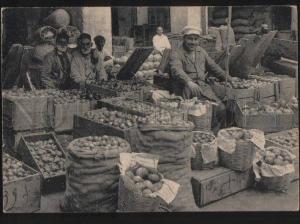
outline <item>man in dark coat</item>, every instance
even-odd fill
[[[213,101],[218,103],[217,113],[216,117],[215,122],[219,124],[224,121],[224,116],[225,106],[220,102],[224,99],[219,99],[214,92],[210,86],[207,81],[207,72],[221,80],[225,80],[226,75],[229,82],[231,80],[231,76],[225,74],[225,73],[210,57],[204,49],[199,46],[199,39],[201,34],[201,30],[197,28],[191,27],[185,27],[183,31],[183,42],[182,46],[178,49],[172,51],[170,59],[170,63],[171,77],[175,94],[183,96],[183,98],[188,99],[195,97],[200,99]]]
[[[69,36],[64,32],[57,34],[56,41],[56,46],[54,50],[46,55],[43,62],[43,66],[41,74],[41,79],[42,87],[44,88],[67,89],[69,89],[71,85],[70,84],[71,80],[70,79],[70,67],[71,55],[68,49]]]

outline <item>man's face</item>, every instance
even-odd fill
[[[158,27],[156,31],[158,35],[162,35],[163,33],[163,29],[160,27]]]
[[[90,53],[91,51],[91,47],[92,45],[91,40],[87,39],[88,38],[83,38],[80,42],[80,50],[83,55],[86,55]]]
[[[67,51],[68,41],[67,39],[63,38],[59,39],[56,41],[56,46],[58,51],[61,52],[65,52]]]
[[[192,51],[196,49],[196,48],[199,44],[199,38],[201,38],[197,35],[193,34],[189,35],[184,36],[184,44],[186,48],[188,51]]]

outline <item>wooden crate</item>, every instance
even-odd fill
[[[91,101],[87,101],[81,102],[82,101],[77,101],[72,103],[58,104],[53,103],[53,107],[49,113],[49,118],[51,122],[51,127],[55,130],[53,131],[59,132],[72,130],[74,126],[73,121],[73,116],[76,114],[81,115],[86,112],[89,111],[94,108],[95,105]]]
[[[237,89],[227,88],[227,98],[230,100],[244,101],[246,102],[261,101],[263,102],[266,98],[269,102],[271,99],[275,101],[275,88],[276,88],[274,83],[270,84],[268,84],[263,87],[250,89]],[[225,86],[220,84],[216,81],[212,87],[213,89],[216,93],[218,97],[223,96],[225,96]]]
[[[39,134],[44,134],[50,131],[48,130],[50,129],[42,129],[31,131],[14,131],[13,129],[3,128],[3,137],[8,149],[9,149],[8,153],[14,156],[17,156],[17,149],[21,136],[30,134],[34,133]]]
[[[3,213],[28,213],[36,211],[40,209],[41,203],[41,194],[40,190],[41,182],[41,177],[39,173],[35,170],[25,164],[22,165],[25,170],[30,170],[33,174],[26,177],[17,179],[3,184]]]
[[[235,110],[234,119],[238,127],[246,129],[259,129],[265,132],[265,133],[278,132],[283,130],[287,130],[293,128],[294,114],[267,114],[249,115],[245,115],[242,111],[241,109],[243,104],[239,102],[236,102]],[[253,104],[251,105],[255,104],[257,103],[251,103]]]
[[[49,120],[47,114],[48,112],[49,102],[47,97],[17,98],[19,99],[8,97],[2,97],[3,103],[3,127],[11,128],[16,131],[34,130],[38,129],[47,128],[50,126]]]
[[[30,135],[22,136],[18,147],[17,152],[23,162],[32,167],[38,170],[42,175],[42,193],[46,193],[58,191],[61,191],[65,189],[65,173],[49,177],[45,177],[40,168],[37,162],[32,155],[27,144],[27,142],[34,142],[44,140],[52,139],[55,143],[58,148],[63,154],[64,158],[66,158],[66,155],[62,147],[53,133],[48,133],[44,134],[34,134]]]
[[[198,207],[202,207],[206,205],[215,201],[220,200],[228,196],[243,190],[253,185],[254,181],[254,176],[251,169],[245,172],[239,172],[233,171],[229,169],[221,167],[217,167],[214,169],[210,170],[192,171],[192,177],[191,182],[195,201]]]
[[[279,95],[278,98],[280,99],[289,100],[296,95],[296,80],[295,78],[287,77],[283,77],[278,83],[279,92],[278,90]]]
[[[122,138],[126,140],[128,139],[128,133],[130,129],[126,129],[124,130],[104,124],[98,123],[89,119],[79,115],[75,115],[74,118],[74,126],[73,137],[76,138],[84,137],[89,136],[103,136],[101,135],[117,136]]]

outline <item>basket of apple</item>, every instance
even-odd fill
[[[254,167],[254,172],[256,176],[256,180],[258,184],[258,187],[264,190],[281,191],[286,191],[291,181],[291,174],[295,172],[294,166],[294,162],[295,156],[286,149],[272,146],[265,149],[261,156],[260,160],[254,163],[253,169]]]

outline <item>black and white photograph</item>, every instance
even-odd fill
[[[191,212],[199,214],[206,212],[299,212],[299,144],[298,73],[298,5],[272,5],[182,6],[94,6],[38,7],[1,7],[1,81],[2,103],[2,197],[3,213],[146,213]]]

